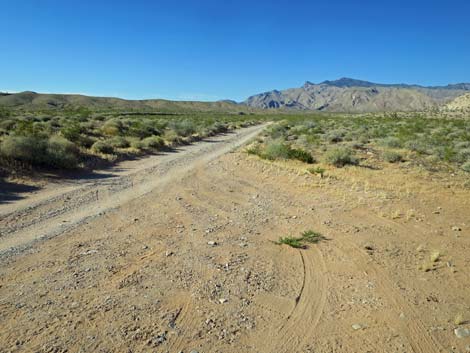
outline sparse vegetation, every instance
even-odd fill
[[[192,142],[237,128],[252,125],[256,122],[253,116],[223,113],[203,112],[186,113],[172,112],[165,113],[137,112],[92,111],[88,109],[78,109],[68,110],[64,108],[47,111],[2,110],[0,118],[0,159],[0,168],[8,173],[12,164],[8,161],[18,161],[34,167],[65,169],[75,168],[86,165],[93,158],[103,158],[114,161],[118,155],[126,156],[162,150],[166,146],[174,147]],[[298,153],[297,158],[308,158],[302,155]]]
[[[317,243],[325,238],[320,233],[310,230],[309,230],[302,233],[300,237],[291,237],[293,236],[282,237],[275,243],[279,245],[285,244],[294,248],[303,249],[307,247],[305,243]]]
[[[269,159],[287,159],[289,149],[301,149],[325,163],[339,167],[350,165],[367,165],[375,167],[380,160],[389,163],[396,163],[404,161],[406,155],[406,166],[417,166],[433,171],[453,171],[470,172],[470,120],[459,117],[437,117],[437,114],[398,113],[384,114],[347,115],[333,114],[314,114],[280,115],[274,118],[278,120],[268,128],[257,145],[252,147],[248,152]],[[377,160],[377,155],[382,157]]]
[[[329,164],[333,165],[337,167],[342,167],[346,165],[358,165],[358,159],[354,155],[351,149],[344,147],[335,147],[325,153],[325,162]]]

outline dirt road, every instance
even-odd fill
[[[189,146],[179,148],[175,153],[169,153],[165,155],[158,155],[138,160],[122,162],[111,170],[99,172],[84,178],[50,184],[44,189],[13,204],[9,203],[0,204],[0,254],[11,249],[16,250],[28,245],[32,241],[57,235],[85,221],[102,215],[107,211],[135,198],[141,197],[155,188],[176,179],[199,164],[207,162],[238,147],[255,136],[264,126],[255,126]]]
[[[455,328],[464,336],[470,320],[469,231],[468,192],[434,188],[433,195],[417,190],[396,198],[391,190],[385,195],[371,184],[367,188],[336,178],[322,179],[299,172],[301,168],[270,164],[240,152],[226,153],[257,134],[259,126],[216,139],[219,143],[195,145],[181,153],[138,162],[115,178],[72,185],[65,195],[36,200],[38,205],[22,211],[20,202],[17,210],[3,218],[1,228],[6,234],[0,240],[3,251],[14,245],[17,250],[4,252],[0,264],[0,352],[322,352],[470,352],[470,337],[456,337]],[[274,244],[280,236],[295,235],[310,229],[323,233],[325,240],[301,250]],[[438,250],[439,255],[426,271],[420,265]],[[410,182],[413,176],[397,172],[397,183]],[[413,211],[399,217],[396,210]],[[43,235],[50,239],[30,243]],[[363,173],[383,173],[366,169]],[[395,180],[392,170],[388,180]]]

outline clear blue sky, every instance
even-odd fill
[[[228,98],[238,100],[262,91],[300,86],[307,80],[317,82],[344,76],[386,83],[400,82],[433,85],[470,81],[470,0],[347,1],[341,0],[306,1],[220,0],[216,1],[140,0],[127,1],[115,0],[0,0],[0,90],[77,93],[121,97],[133,99],[154,98],[212,100]]]

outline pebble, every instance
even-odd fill
[[[460,327],[462,328],[456,328],[454,331],[455,335],[459,338],[461,338],[470,337],[470,329],[464,328]]]
[[[452,229],[454,231],[461,231],[461,228],[457,226],[453,226]]]
[[[208,241],[207,244],[211,246],[216,246],[217,244],[217,242],[215,241]]]
[[[362,329],[362,326],[359,324],[353,324],[352,327],[354,330],[358,330]]]
[[[172,251],[168,250],[165,252],[165,256],[168,257],[174,254]]]
[[[222,305],[223,304],[227,302],[228,300],[225,298],[220,298],[219,301]]]

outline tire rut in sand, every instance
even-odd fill
[[[319,322],[326,302],[327,282],[326,269],[321,252],[317,249],[311,249],[306,251],[299,250],[304,272],[303,281],[301,288],[298,295],[295,300],[296,304],[290,314],[286,317],[285,322],[273,333],[269,334],[270,344],[266,351],[279,353],[286,352],[296,352],[309,342],[315,334],[315,328]]]

